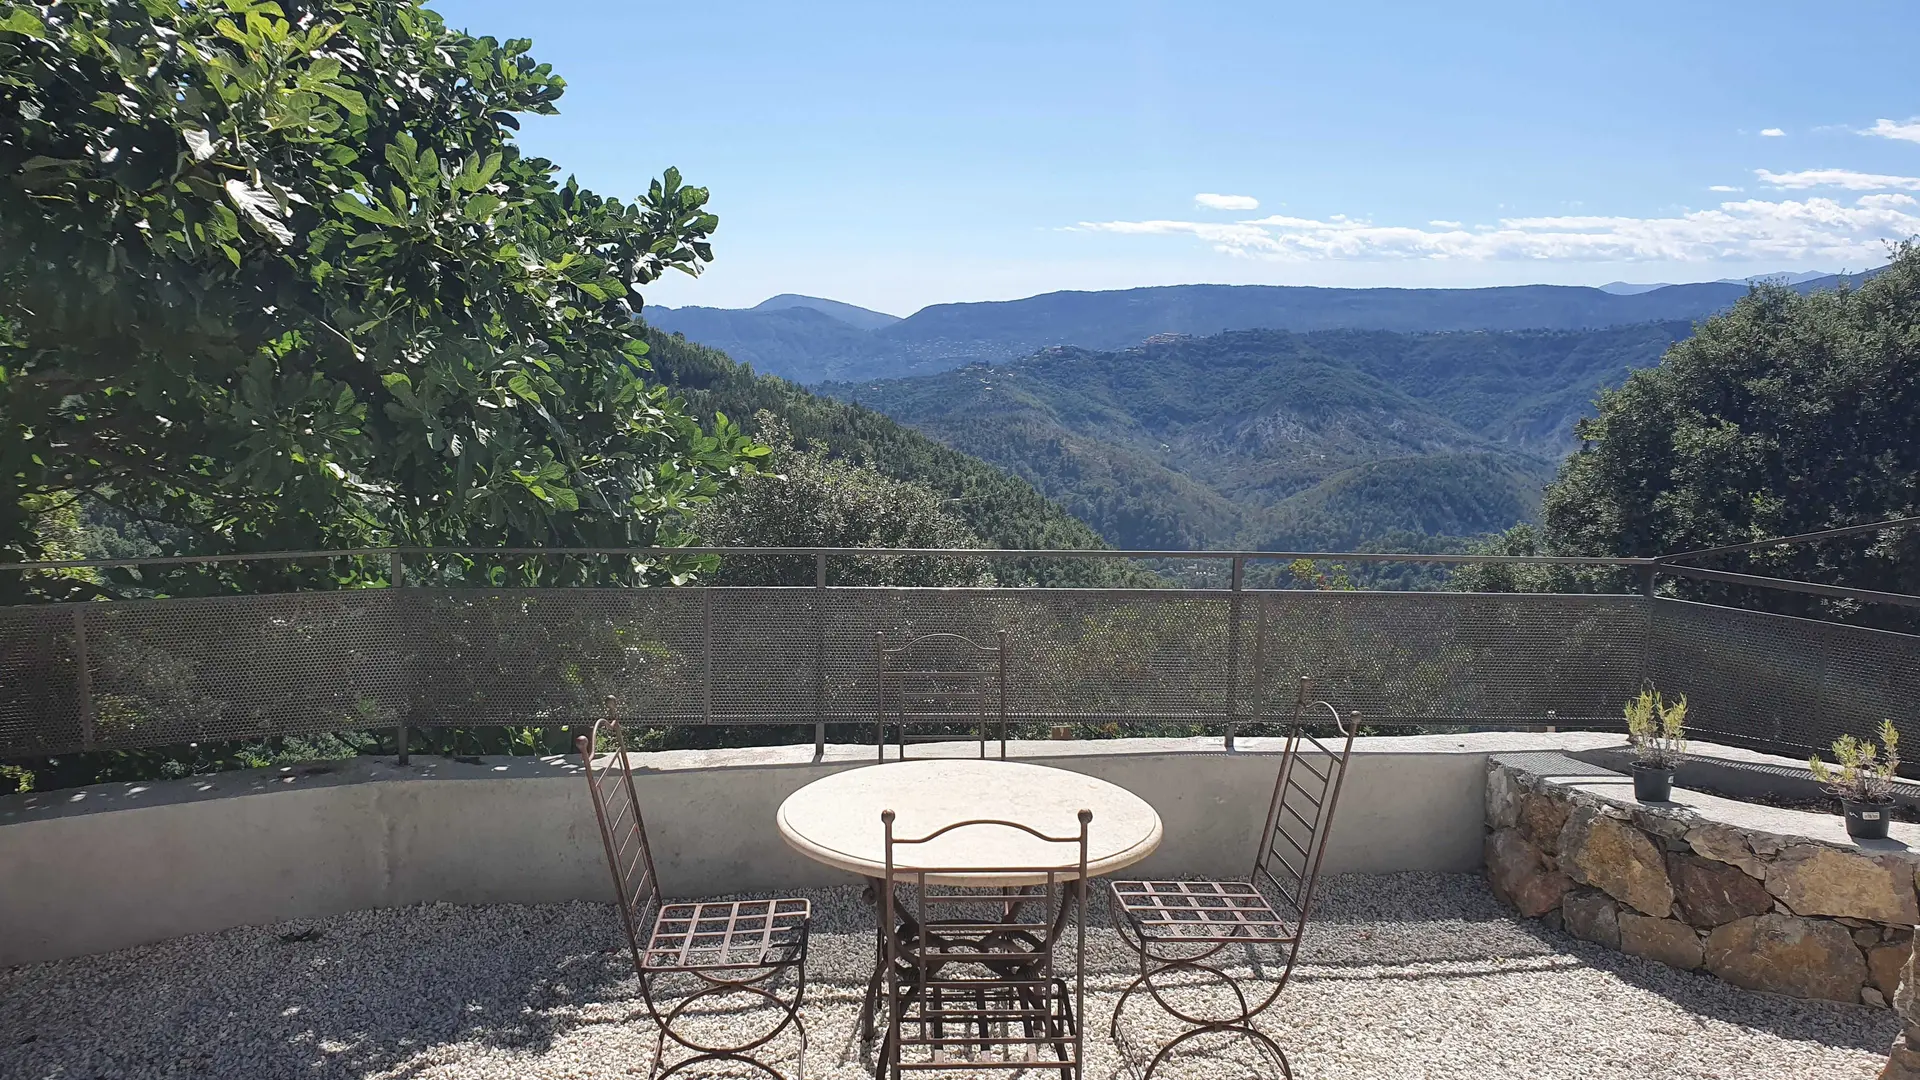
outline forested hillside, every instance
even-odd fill
[[[1771,287],[1758,290],[1669,352],[1658,366],[1636,373],[1600,398],[1596,412],[1582,426],[1583,445],[1565,460],[1543,498],[1539,524],[1513,528],[1486,549],[1507,554],[1654,556],[1911,517],[1920,513],[1920,246],[1907,242],[1886,269],[1856,290],[1803,294]],[[1920,529],[1900,528],[1688,559],[1701,568],[1907,594],[1920,593]],[[1661,581],[1661,589],[1686,598],[1849,620],[1913,633],[1920,625],[1912,609],[1675,576]],[[1628,583],[1615,571],[1475,566],[1455,574],[1456,588],[1562,590],[1621,587]]]
[[[1245,331],[1160,341],[1116,353],[1059,347],[1007,364],[981,365],[910,379],[827,385],[826,392],[873,406],[955,447],[1021,475],[1121,547],[1245,546],[1331,549],[1372,546],[1413,537],[1461,538],[1500,529],[1532,516],[1555,461],[1573,445],[1572,427],[1598,389],[1656,361],[1689,327],[1673,321],[1605,330],[1434,333]]]
[[[763,409],[781,418],[796,442],[822,444],[835,456],[867,461],[886,476],[920,483],[946,497],[948,512],[991,546],[1007,548],[1081,548],[1105,546],[1092,529],[1046,499],[1029,484],[909,428],[887,416],[864,407],[816,395],[777,377],[759,375],[716,351],[656,330],[648,331],[649,358],[657,377],[685,399],[688,413],[709,417],[720,411],[751,430]]]

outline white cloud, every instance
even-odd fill
[[[1187,235],[1235,256],[1284,261],[1414,259],[1480,261],[1705,262],[1734,261],[1864,263],[1885,257],[1885,243],[1920,235],[1920,205],[1906,195],[1867,195],[1849,204],[1826,198],[1774,201],[1754,199],[1724,202],[1717,208],[1664,217],[1574,216],[1511,218],[1471,229],[1385,225],[1339,216],[1322,219],[1276,215],[1227,224],[1170,220],[1081,222],[1081,230],[1133,235]]]
[[[1865,191],[1895,189],[1920,190],[1920,177],[1874,174],[1838,169],[1821,169],[1782,173],[1774,173],[1765,169],[1757,169],[1754,174],[1761,183],[1784,189],[1805,189],[1817,187],[1837,187],[1849,190]]]
[[[1878,119],[1872,128],[1860,131],[1859,134],[1920,143],[1920,117],[1915,117],[1903,123],[1884,118]]]
[[[1260,203],[1252,196],[1203,193],[1194,195],[1195,206],[1207,209],[1233,211],[1247,211],[1257,209]]]
[[[1890,209],[1916,206],[1920,206],[1920,201],[1909,195],[1901,193],[1888,193],[1863,196],[1856,203],[1860,206],[1881,209]]]
[[[1765,137],[1783,137],[1787,134],[1783,129],[1776,127],[1762,129],[1760,134]]]
[[[1709,191],[1717,193],[1730,193],[1739,192],[1743,190],[1739,187],[1727,185],[1713,185],[1708,188]]]
[[[1429,226],[1447,229],[1459,229],[1463,227],[1461,222],[1441,219],[1437,219],[1428,221]]]

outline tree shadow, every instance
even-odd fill
[[[197,1075],[312,1078],[410,1075],[441,1059],[439,1049],[453,1043],[514,1056],[543,1054],[568,1033],[588,1024],[633,1024],[650,1047],[652,1034],[612,907],[581,903],[542,908],[467,908],[438,905],[360,912],[309,922],[243,928],[93,957],[16,969],[0,978],[0,1075]],[[75,1025],[73,1016],[96,1016],[102,1024]]]
[[[1448,979],[1515,969],[1517,965],[1596,970],[1666,1000],[1696,1016],[1766,1031],[1778,1037],[1883,1054],[1901,1027],[1891,1011],[1855,1004],[1799,998],[1739,988],[1703,971],[1685,971],[1583,941],[1537,920],[1523,918],[1501,903],[1478,875],[1359,875],[1329,880],[1322,907],[1302,952],[1302,964],[1316,969],[1295,978],[1343,978],[1348,970],[1357,978]],[[1441,970],[1374,971],[1384,954],[1396,967],[1430,963],[1449,965]],[[1435,889],[1434,880],[1446,879],[1446,887]]]

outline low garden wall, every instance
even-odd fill
[[[1524,915],[1542,919],[1581,939],[1683,969],[1702,971],[1744,988],[1884,1007],[1894,1003],[1920,918],[1920,826],[1895,823],[1888,841],[1853,841],[1839,816],[1758,805],[1675,788],[1671,803],[1643,804],[1634,800],[1630,776],[1564,753],[1515,753],[1490,756],[1487,786],[1485,860],[1492,889]]]
[[[417,755],[409,767],[374,759],[0,797],[0,966],[66,957],[231,927],[426,902],[478,904],[608,900],[611,888],[590,801],[576,759],[496,758],[460,761]],[[664,887],[681,896],[826,886],[852,879],[793,853],[778,837],[774,812],[789,793],[831,772],[872,764],[871,746],[830,746],[820,760],[809,746],[634,754],[637,787]],[[1329,872],[1474,871],[1480,865],[1486,759],[1491,752],[1618,744],[1618,738],[1600,735],[1482,734],[1360,738],[1327,853]],[[1164,822],[1165,843],[1137,872],[1161,876],[1246,874],[1274,780],[1276,739],[1242,739],[1239,751],[1225,751],[1217,738],[1015,743],[1012,756],[1101,777],[1132,791],[1155,807]]]

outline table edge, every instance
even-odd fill
[[[856,858],[812,842],[792,828],[787,817],[787,800],[783,800],[776,814],[776,825],[784,841],[799,854],[815,862],[872,880],[885,878],[885,863]],[[1089,862],[1086,877],[1092,879],[1114,873],[1139,863],[1156,852],[1164,837],[1164,823],[1156,808],[1146,804],[1153,813],[1153,827],[1147,836],[1119,853]],[[931,883],[946,885],[977,885],[981,886],[1026,885],[1043,883],[1045,878],[1031,874],[998,874],[985,872],[976,874],[935,876],[928,879]],[[1077,872],[1068,872],[1062,880],[1072,880],[1079,876]],[[896,876],[906,876],[897,869]]]

